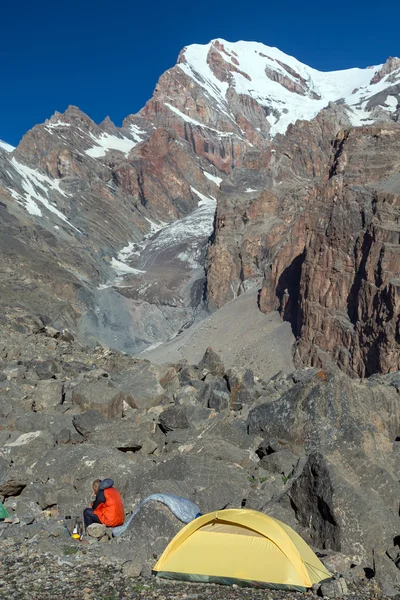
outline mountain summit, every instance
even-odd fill
[[[359,125],[373,122],[374,116],[370,110],[389,99],[386,107],[390,113],[394,111],[395,105],[390,93],[390,87],[400,80],[400,59],[389,58],[385,64],[365,69],[354,68],[346,70],[327,72],[321,72],[304,64],[275,48],[254,42],[242,42],[231,43],[218,39],[206,45],[191,45],[181,52],[177,65],[201,87],[205,94],[216,102],[222,113],[233,115],[229,105],[233,94],[250,97],[262,107],[270,127],[269,133],[272,137],[277,133],[285,133],[288,125],[299,119],[310,120],[330,102],[347,104],[351,125]],[[380,93],[380,99],[374,98]]]

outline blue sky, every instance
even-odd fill
[[[90,0],[48,1],[16,0],[2,3],[0,45],[0,139],[15,145],[27,130],[51,116],[55,110],[64,111],[69,104],[77,105],[98,123],[107,115],[119,126],[124,117],[139,110],[151,95],[159,76],[174,64],[181,48],[192,43],[206,43],[211,39],[219,37],[230,41],[245,40],[258,41],[273,46],[320,70],[332,70],[356,66],[363,67],[384,62],[387,56],[400,56],[400,38],[398,34],[398,2],[386,0],[383,17],[375,2],[362,2],[280,1],[258,0],[251,2],[236,0],[166,1]]]

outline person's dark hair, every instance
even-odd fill
[[[92,486],[92,487],[96,486],[98,487],[101,482],[101,479],[97,479],[93,481]]]

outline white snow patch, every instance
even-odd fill
[[[161,230],[169,224],[160,220],[159,223],[158,223],[146,217],[145,218],[150,224],[150,234],[147,235],[151,235],[156,233]]]
[[[45,125],[45,129],[46,129],[51,133],[52,133],[51,129],[56,129],[62,127],[70,127],[71,125],[72,124],[60,121],[53,122],[55,123],[50,122]]]
[[[385,103],[385,104],[393,110],[396,110],[399,102],[397,98],[398,97],[392,96],[394,95],[389,95],[386,100]]]
[[[120,260],[118,260],[113,257],[111,261],[111,265],[114,270],[119,274],[121,275],[130,274],[136,274],[134,275],[146,273],[146,272],[138,269],[136,269],[131,267]]]
[[[257,190],[252,188],[247,188],[245,191],[245,193],[248,193],[257,192]]]
[[[134,248],[136,244],[134,242],[130,242],[127,246],[121,249],[117,256],[118,260],[123,262],[131,256],[133,252],[133,248]]]
[[[156,348],[164,343],[163,341],[159,341],[161,342],[156,342],[150,345],[141,352],[143,354],[152,350]]]
[[[207,129],[217,134],[222,137],[228,137],[232,136],[239,137],[236,133],[232,132],[219,131],[198,121],[193,119],[168,103],[164,103],[168,108],[179,116],[185,121],[197,126]]]
[[[146,132],[140,129],[140,128],[133,124],[129,125],[130,132],[135,141],[138,143],[142,141],[144,136],[146,136]]]
[[[85,150],[85,153],[92,158],[99,158],[104,156],[111,149],[122,151],[126,156],[130,151],[130,150],[139,143],[124,136],[118,137],[114,135],[106,133],[102,133],[100,137],[96,137],[90,132],[90,136],[97,145]]]
[[[11,192],[14,198],[21,204],[23,204],[28,212],[33,215],[42,216],[42,213],[36,202],[39,201],[44,207],[70,226],[74,229],[79,232],[79,230],[69,222],[65,215],[54,206],[47,198],[50,190],[54,190],[67,198],[67,194],[60,188],[59,180],[52,179],[36,170],[20,163],[13,157],[11,162],[14,168],[22,179],[22,186],[24,190],[24,199],[20,194],[16,194],[13,190]]]
[[[192,186],[190,188],[193,193],[197,195],[200,199],[200,202],[198,203],[198,207],[211,205],[214,206],[216,205],[216,200],[213,196],[209,197],[201,193]]]
[[[194,269],[198,268],[198,260],[196,260],[198,255],[196,248],[192,248],[192,252],[191,254],[188,250],[187,252],[182,252],[177,255],[177,258],[181,261],[188,264],[192,269]]]
[[[13,152],[11,151],[15,150],[15,147],[1,140],[0,141],[0,148],[8,152]]]
[[[222,178],[215,176],[205,171],[203,171],[203,172],[207,179],[208,179],[213,182],[219,187],[223,180]]]

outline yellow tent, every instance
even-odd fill
[[[246,509],[230,509],[210,513],[196,519],[184,527],[173,539],[163,553],[154,568],[154,572],[160,577],[190,581],[219,583],[229,585],[236,584],[275,589],[302,591],[321,581],[328,579],[331,575],[306,543],[295,531],[285,524],[260,512]]]

